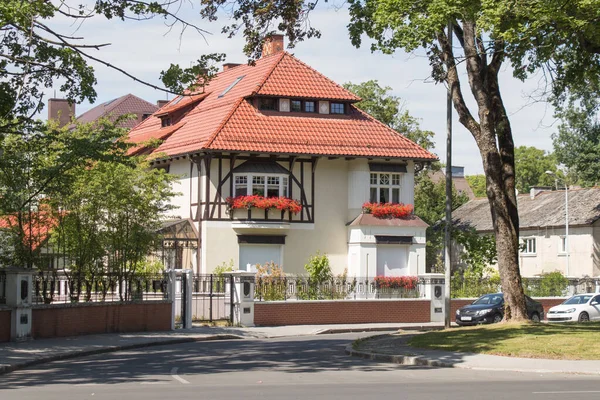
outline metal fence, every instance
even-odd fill
[[[232,296],[234,295],[230,289],[233,284],[233,278],[231,274],[194,274],[192,279],[192,293],[190,310],[185,310],[185,304],[182,300],[185,296],[185,279],[183,275],[178,275],[176,283],[175,302],[176,315],[175,317],[177,321],[181,320],[182,316],[191,311],[192,321],[199,322],[231,321],[232,315],[232,307],[234,303]]]
[[[82,274],[65,274],[54,271],[49,272],[41,271],[35,278],[33,298],[33,304],[55,304],[93,302],[138,302],[163,300],[167,299],[168,276],[162,273],[156,274],[126,274],[106,273],[90,275]]]
[[[384,281],[380,278],[346,278],[340,277],[322,281],[311,280],[309,277],[297,276],[280,277],[258,276],[255,281],[255,301],[318,300],[337,300],[370,299],[411,298],[416,298],[420,297],[419,287],[422,282],[416,277],[408,277],[388,278]]]
[[[5,304],[6,304],[6,274],[4,271],[0,271],[0,305]]]

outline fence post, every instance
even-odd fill
[[[245,326],[254,326],[254,302],[255,280],[255,276],[253,272],[241,271],[236,271],[231,273],[230,283],[231,289],[231,315],[233,318],[233,324]]]
[[[429,273],[425,274],[419,275],[420,280],[423,282],[422,287],[423,291],[420,295],[426,299],[430,300],[430,322],[444,322],[444,315],[445,317],[444,309],[445,305],[444,274],[435,274]]]
[[[168,283],[167,288],[168,298],[171,302],[171,330],[175,330],[176,306],[176,284],[177,280],[176,275],[176,271],[171,269],[168,273]]]
[[[34,271],[30,269],[26,269],[11,267],[4,269],[6,275],[6,290],[5,297],[7,306],[12,307],[11,320],[11,340],[25,340],[31,337],[32,331],[32,315],[33,277]]]
[[[192,312],[193,284],[193,271],[190,269],[184,271],[184,276],[185,278],[182,283],[182,301],[184,304],[184,308],[185,312],[182,321],[184,329],[192,329],[192,318],[193,310]]]

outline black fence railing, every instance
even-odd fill
[[[68,274],[58,273],[54,271],[48,272],[41,271],[35,278],[33,298],[33,304],[81,303],[88,302],[136,302],[165,300],[167,296],[168,276],[162,273],[156,274],[126,274],[106,273],[90,275],[72,273]]]
[[[232,304],[231,293],[232,278],[231,274],[194,274],[192,285],[192,297],[191,312],[193,321],[207,321],[211,322],[219,320],[231,320],[232,315],[231,310]]]
[[[6,304],[6,274],[4,271],[0,271],[0,305],[2,305]]]
[[[417,277],[363,278],[347,278],[339,277],[322,281],[312,280],[308,277],[299,276],[285,277],[258,276],[255,280],[255,301],[318,300],[336,300],[369,299],[412,298],[420,298],[419,286],[421,282]]]

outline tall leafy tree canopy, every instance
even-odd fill
[[[520,146],[515,149],[516,187],[519,193],[525,193],[529,192],[530,188],[534,186],[554,186],[554,177],[546,173],[547,170],[557,174],[557,166],[556,159],[554,155],[543,150],[534,147]]]
[[[559,128],[558,133],[553,136],[553,142],[557,160],[568,168],[568,179],[569,183],[577,183],[583,186],[594,186],[600,184],[600,123],[595,119],[571,110],[566,117],[564,122]]]

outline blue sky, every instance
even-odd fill
[[[346,26],[349,19],[346,8],[328,6],[313,11],[310,24],[323,32],[321,38],[305,41],[288,51],[338,83],[350,82],[357,83],[376,78],[382,86],[390,86],[394,94],[401,97],[410,113],[420,119],[422,128],[435,132],[435,151],[443,162],[445,158],[446,113],[446,88],[442,85],[432,83],[429,79],[430,67],[424,53],[407,54],[398,50],[393,56],[370,52],[368,39],[364,41],[362,48],[356,49],[350,43]],[[228,54],[226,62],[247,62],[242,52],[243,40],[241,36],[229,39],[219,34],[222,21],[210,24],[200,20],[192,8],[180,10],[180,15],[214,34],[203,37],[190,29],[181,38],[176,28],[169,32],[163,22],[157,19],[150,21],[109,21],[99,18],[85,22],[75,34],[86,37],[85,43],[111,43],[111,45],[93,53],[100,57],[151,83],[160,84],[159,73],[173,63],[187,65],[204,53],[220,52]],[[501,73],[501,90],[505,104],[510,116],[516,145],[534,146],[546,150],[552,150],[551,134],[558,128],[549,104],[532,102],[529,97],[538,87],[540,77],[533,77],[524,83],[512,78],[510,67],[505,65]],[[96,104],[130,93],[152,102],[166,97],[163,93],[138,83],[119,73],[100,65],[94,65],[98,82],[97,89],[98,97]],[[481,159],[476,145],[470,133],[460,125],[454,112],[453,165],[464,165],[467,175],[482,173]],[[475,105],[465,78],[462,87],[469,105]],[[74,32],[77,27],[56,21],[54,26],[60,26],[62,31],[68,33]],[[78,115],[93,106],[84,102],[76,106]],[[49,98],[54,95],[54,91],[48,91]]]

